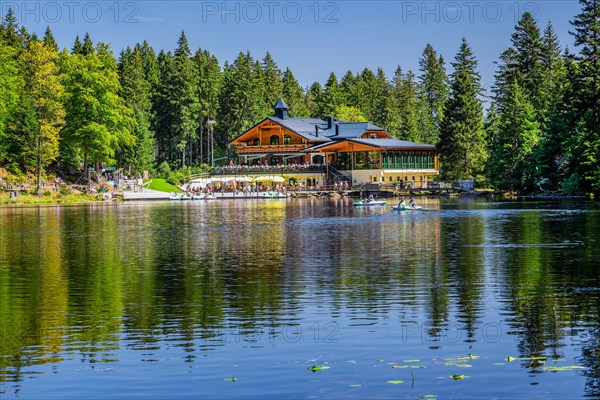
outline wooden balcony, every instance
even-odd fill
[[[255,154],[264,153],[268,154],[281,153],[288,153],[301,152],[309,146],[306,144],[290,144],[286,145],[260,145],[256,146],[252,145],[247,146],[243,145],[236,145],[236,151],[238,155]]]

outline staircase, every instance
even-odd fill
[[[334,167],[330,165],[328,169],[329,175],[331,175],[334,181],[341,182],[347,182],[351,184],[352,182],[352,176],[350,171],[345,171],[339,170]]]

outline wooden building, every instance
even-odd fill
[[[307,173],[314,175],[312,179],[318,184],[346,181],[352,184],[359,184],[368,182],[395,183],[405,182],[415,187],[424,187],[439,171],[438,155],[434,145],[415,143],[396,139],[380,127],[368,122],[342,122],[328,115],[327,120],[315,118],[288,118],[288,108],[280,98],[274,107],[275,115],[266,118],[230,142],[235,147],[239,165],[248,167],[248,171],[271,169],[279,171],[286,180],[294,179],[292,172],[301,170],[303,176]]]

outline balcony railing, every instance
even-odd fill
[[[243,145],[237,145],[236,150],[238,155],[250,154],[265,153],[277,153],[300,152],[304,150],[309,146],[306,144],[289,144],[285,145],[251,145],[247,146]]]
[[[214,175],[229,175],[262,174],[273,175],[271,174],[296,173],[321,173],[325,171],[325,166],[320,164],[289,164],[287,165],[234,165],[228,166],[216,167],[210,172]]]

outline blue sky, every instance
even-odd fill
[[[220,62],[234,59],[239,52],[249,50],[254,57],[262,58],[268,50],[282,69],[289,66],[304,87],[315,81],[324,82],[332,70],[340,77],[348,70],[358,72],[367,67],[373,69],[381,66],[389,77],[398,65],[417,72],[419,56],[428,42],[449,62],[453,60],[463,36],[467,38],[478,60],[484,86],[491,85],[498,55],[510,45],[510,36],[519,17],[526,10],[532,11],[542,28],[551,20],[563,46],[573,48],[569,22],[580,11],[577,0],[510,1],[446,1],[363,1],[281,1],[277,0],[245,1],[154,1],[150,0],[132,1],[99,0],[89,1],[10,1],[0,0],[2,14],[10,6],[14,7],[20,23],[41,34],[49,24],[61,47],[71,47],[76,35],[82,36],[89,30],[93,40],[109,41],[117,54],[124,47],[145,39],[156,49],[174,50],[181,30],[185,31],[192,49],[203,48],[216,55]]]

